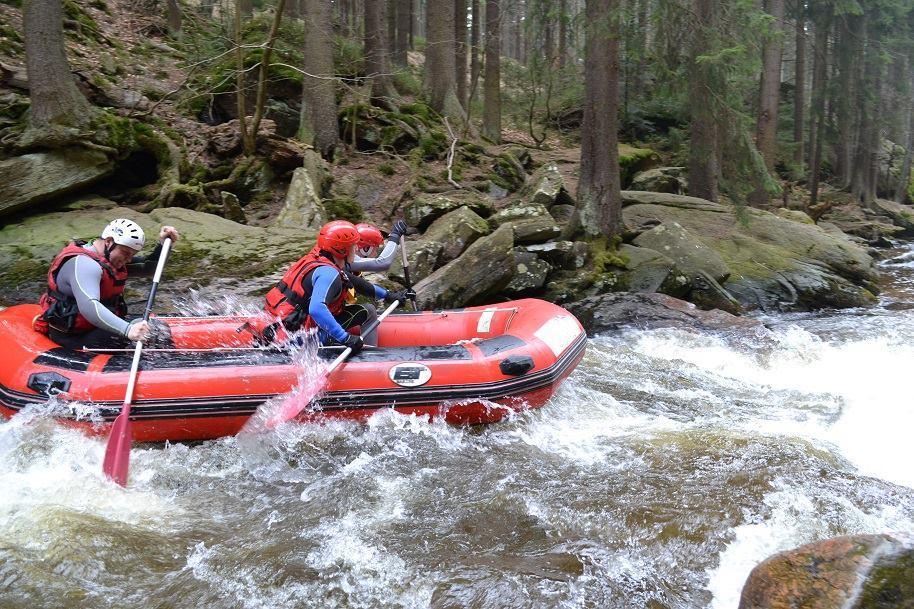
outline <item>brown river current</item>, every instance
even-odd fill
[[[548,406],[487,427],[465,429],[385,412],[366,423],[291,424],[266,437],[245,436],[197,444],[133,447],[129,489],[110,485],[100,474],[104,443],[53,423],[53,403],[28,411],[0,425],[0,608],[425,608],[736,608],[742,584],[751,567],[772,553],[815,540],[848,533],[914,534],[914,401],[910,387],[914,361],[914,249],[899,249],[885,267],[887,282],[880,306],[867,310],[764,316],[765,328],[726,334],[697,334],[679,330],[629,331],[592,338],[582,364]]]

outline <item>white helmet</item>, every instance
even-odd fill
[[[101,235],[102,239],[112,237],[115,244],[125,246],[138,252],[144,247],[145,241],[145,237],[143,229],[136,223],[128,219],[120,218],[112,221],[106,226]]]

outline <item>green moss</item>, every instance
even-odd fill
[[[382,174],[388,176],[394,175],[396,172],[395,168],[391,164],[387,163],[383,163],[378,167],[378,171]]]
[[[424,103],[420,102],[414,102],[416,103],[405,104],[400,106],[401,113],[413,115],[419,118],[428,125],[438,123],[440,119],[436,112],[431,107]]]
[[[441,157],[447,148],[447,139],[443,132],[439,131],[431,131],[426,134],[421,136],[414,152],[421,160],[435,160]]]
[[[0,24],[0,53],[11,56],[21,54],[24,50],[22,38],[15,28],[7,24]]]
[[[77,23],[77,32],[81,37],[91,39],[97,42],[104,42],[105,40],[101,35],[98,25],[88,12],[73,0],[63,0],[63,7],[65,18]]]
[[[649,149],[637,148],[623,144],[618,145],[620,170],[623,186],[627,185],[631,180],[635,173],[649,168],[659,162],[659,157],[655,151]]]
[[[402,70],[395,73],[393,77],[393,83],[397,91],[402,95],[420,96],[422,92],[422,84],[420,78],[415,74],[408,70]]]
[[[874,567],[867,577],[859,602],[854,606],[860,609],[892,609],[904,607],[914,607],[914,551],[909,550],[900,557],[888,560]]]
[[[22,4],[22,0],[0,0],[0,4],[4,4],[12,7],[19,8],[20,8]]]
[[[510,152],[506,152],[496,157],[493,169],[493,173],[489,176],[491,180],[501,187],[511,192],[518,190],[524,183],[527,176],[523,173],[521,164]]]
[[[344,219],[353,222],[358,222],[362,220],[364,216],[361,205],[353,199],[348,197],[335,197],[335,198],[324,201],[324,205],[330,219]]]

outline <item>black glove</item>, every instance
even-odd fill
[[[391,303],[395,301],[398,301],[400,305],[404,305],[410,300],[416,298],[416,292],[410,288],[406,290],[392,291],[389,290],[384,300]]]
[[[349,334],[343,343],[343,345],[351,349],[352,351],[352,355],[358,354],[363,348],[364,344],[362,339],[359,335]]]
[[[391,242],[399,243],[401,237],[406,234],[408,228],[406,222],[403,220],[397,220],[393,225],[389,233],[388,238]]]

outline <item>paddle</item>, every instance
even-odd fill
[[[311,403],[316,396],[321,393],[330,374],[344,362],[352,354],[352,349],[348,346],[343,351],[317,379],[310,383],[307,387],[295,394],[290,394],[277,410],[266,422],[266,427],[271,430],[278,425],[294,418]],[[362,329],[362,336],[369,335],[383,320],[397,308],[399,301],[395,301],[375,320]]]
[[[412,290],[412,285],[410,277],[408,258],[405,246],[405,236],[401,235],[400,240],[401,255],[405,281],[407,290]],[[415,295],[411,296],[411,301],[413,305],[413,310],[418,311],[417,299]]]
[[[124,403],[120,413],[113,423],[109,436],[103,464],[103,471],[105,476],[122,486],[126,486],[128,476],[130,451],[132,443],[132,429],[130,419],[130,414],[133,396],[143,341],[136,342]],[[161,251],[143,316],[143,321],[148,321],[164,266],[167,257],[171,246],[171,239],[167,238],[163,241]]]

